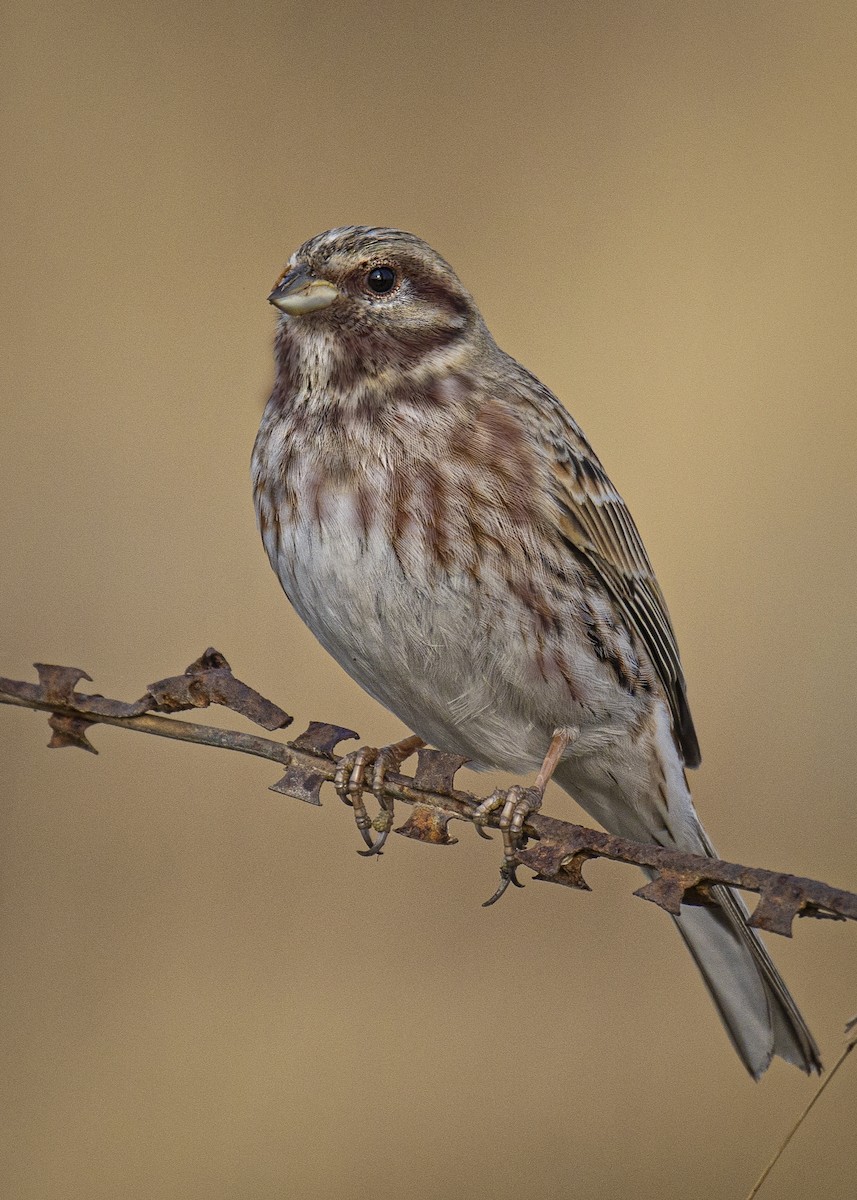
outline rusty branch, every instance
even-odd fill
[[[239,751],[274,761],[286,769],[271,790],[318,806],[321,784],[333,781],[339,760],[334,751],[340,742],[357,738],[353,730],[313,721],[301,735],[287,742],[244,732],[221,729],[158,715],[221,704],[271,732],[287,727],[293,718],[233,676],[226,658],[211,648],[181,674],[150,685],[141,699],[128,703],[76,691],[76,685],[91,676],[77,668],[37,664],[38,684],[0,678],[0,703],[50,712],[51,748],[74,747],[97,753],[87,737],[92,725],[106,724],[179,740]],[[633,893],[676,915],[682,903],[707,903],[711,886],[721,884],[759,893],[760,899],[749,921],[754,927],[791,937],[794,916],[857,920],[857,895],[814,880],[674,851],[617,837],[537,813],[529,817],[524,828],[530,840],[517,853],[517,860],[534,871],[537,879],[590,891],[581,871],[588,859],[601,858],[639,865],[653,872],[653,879]],[[396,833],[434,844],[455,844],[447,829],[451,820],[472,821],[480,798],[452,786],[463,759],[434,750],[420,750],[415,775],[387,774],[383,790],[387,798],[414,806],[414,811]],[[493,813],[486,823],[497,827],[500,817]]]

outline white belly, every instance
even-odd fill
[[[596,710],[572,701],[563,680],[547,678],[538,664],[535,632],[530,629],[529,615],[487,566],[477,582],[469,573],[420,570],[420,559],[409,554],[407,576],[383,532],[377,527],[358,537],[350,495],[326,495],[322,523],[302,517],[269,530],[265,546],[292,605],[323,645],[365,690],[398,716],[408,728],[439,748],[517,773],[532,771],[541,763],[554,727],[575,724],[583,731],[575,752],[597,749],[618,736],[614,713],[605,721],[603,700],[615,690],[607,679]],[[570,645],[565,654],[589,690],[599,691],[599,668],[587,646]]]

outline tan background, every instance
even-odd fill
[[[855,886],[854,690],[857,91],[857,11],[844,3],[629,3],[426,5],[267,3],[27,4],[8,3],[2,47],[3,128],[2,577],[1,673],[30,678],[34,658],[87,667],[104,693],[130,698],[215,644],[239,674],[298,714],[356,726],[369,741],[399,737],[402,728],[363,696],[296,621],[269,570],[254,528],[247,461],[271,373],[269,286],[297,243],[334,223],[393,223],[420,233],[447,255],[476,295],[498,340],[556,388],[586,429],[641,524],[678,628],[706,762],[694,782],[699,808],[724,855]],[[444,851],[396,839],[380,864],[357,858],[357,835],[333,796],[317,811],[265,791],[277,772],[259,761],[97,729],[101,757],[45,752],[45,717],[2,709],[1,1194],[17,1200],[262,1200],[269,1197],[741,1197],[813,1085],[779,1063],[759,1087],[744,1077],[678,939],[658,911],[631,898],[633,871],[595,865],[591,897],[533,885],[488,912],[478,906],[494,885],[497,853],[463,829],[459,846]],[[854,928],[804,924],[773,948],[831,1062],[857,1001]],[[783,1162],[765,1197],[853,1200],[856,1071],[848,1065]],[[575,812],[556,795],[548,811]]]

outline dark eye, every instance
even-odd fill
[[[373,292],[380,295],[390,292],[393,288],[396,282],[396,274],[392,268],[385,266],[380,266],[372,269],[368,274],[366,278],[366,283],[369,289]]]

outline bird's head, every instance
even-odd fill
[[[292,256],[268,299],[280,312],[280,341],[288,348],[315,343],[334,347],[345,360],[373,369],[413,366],[426,356],[467,339],[481,341],[485,331],[480,312],[448,263],[419,237],[395,229],[350,226],[323,232],[303,244]]]

